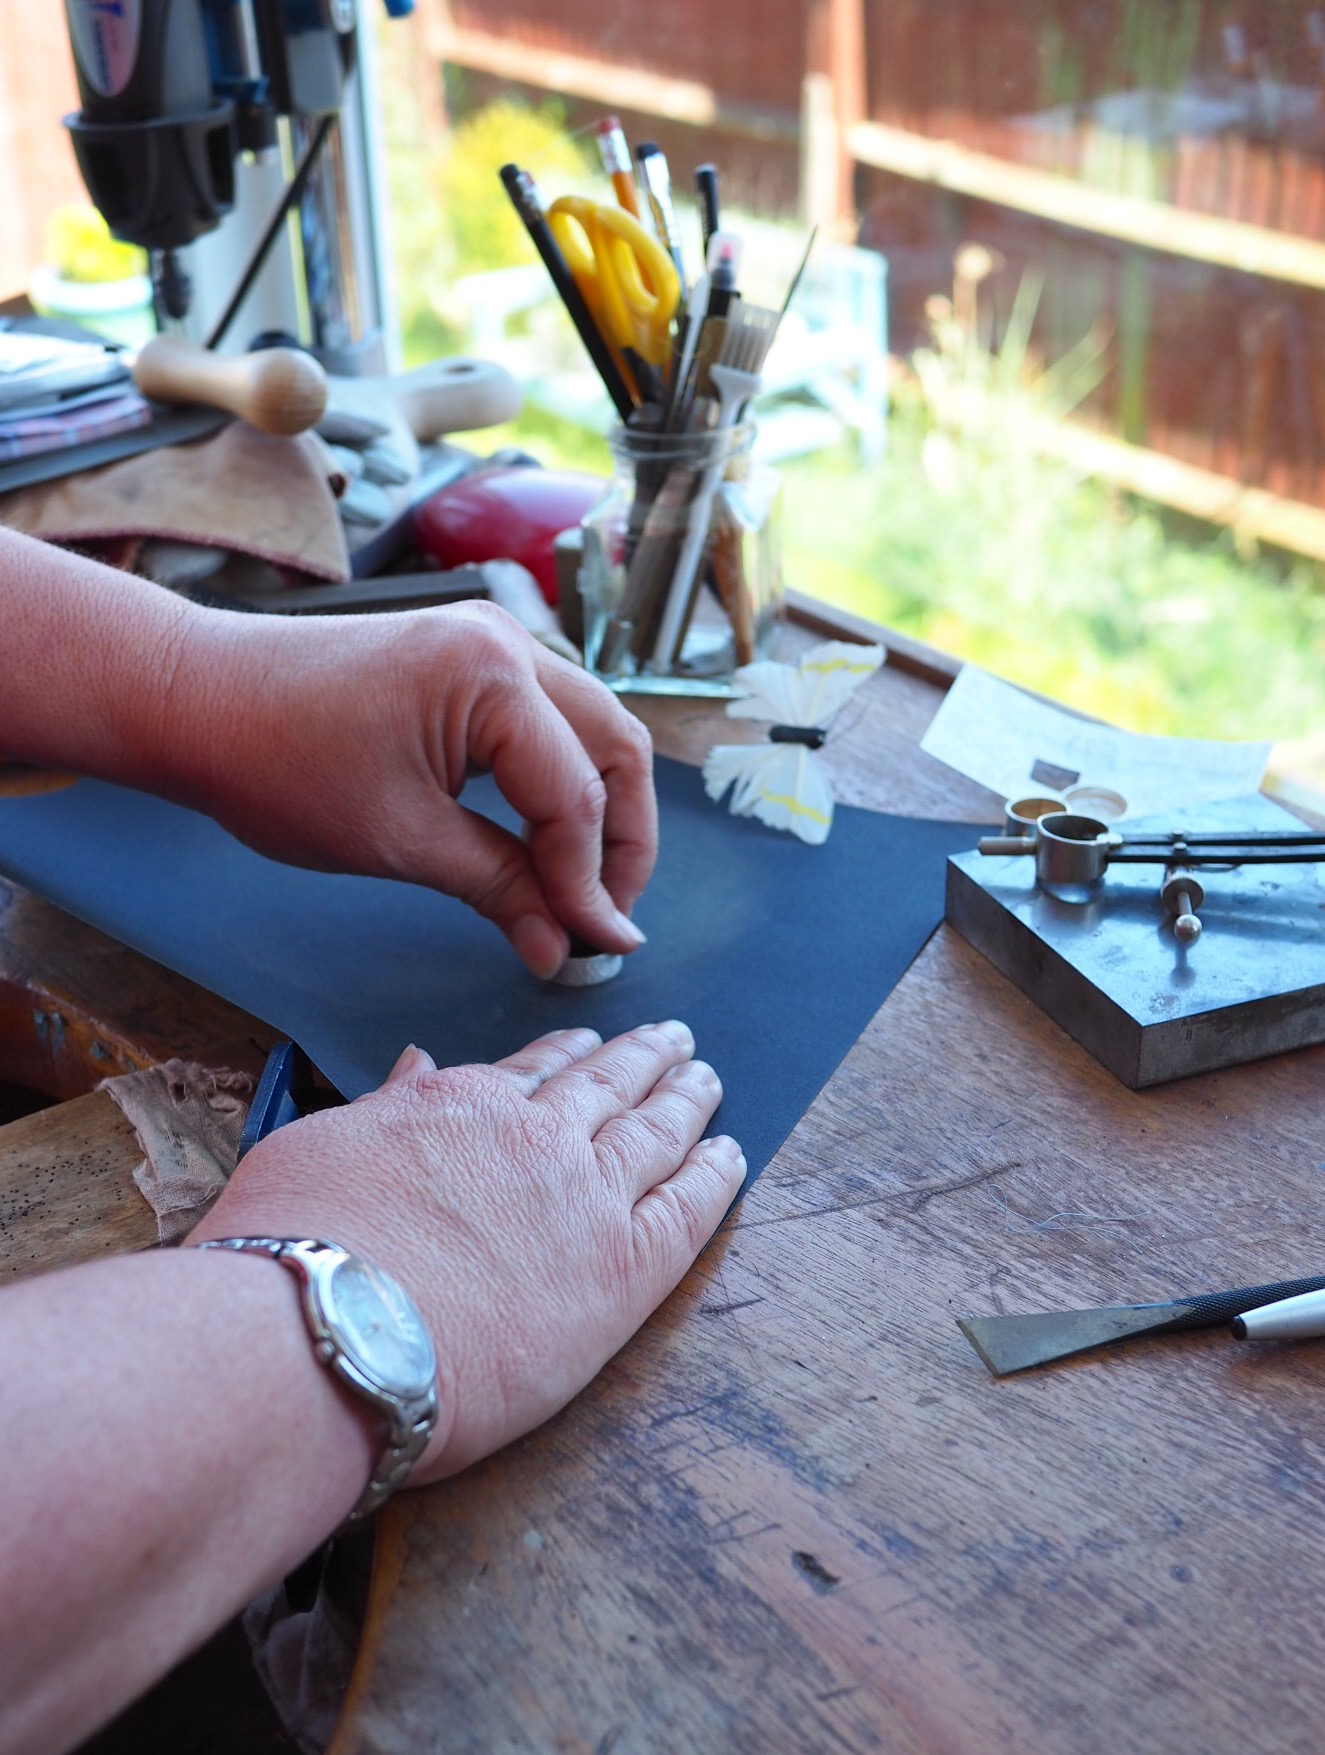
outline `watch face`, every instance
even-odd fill
[[[342,1346],[370,1378],[392,1393],[405,1397],[422,1394],[435,1380],[436,1360],[431,1338],[412,1300],[392,1277],[357,1257],[339,1262],[331,1274],[327,1292],[327,1314],[334,1320]]]

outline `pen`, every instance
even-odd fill
[[[670,176],[665,156],[655,143],[642,143],[636,150],[636,157],[658,237],[672,257],[680,280],[683,296],[688,283],[671,194]]]
[[[727,315],[736,290],[737,273],[740,262],[741,246],[739,237],[734,233],[719,231],[714,233],[709,245],[707,260],[710,288],[705,317],[710,318],[723,318]]]
[[[1325,1335],[1325,1292],[1317,1289],[1248,1310],[1233,1319],[1232,1329],[1235,1337],[1256,1341],[1302,1339]]]
[[[633,216],[639,218],[639,208],[628,144],[619,116],[609,115],[598,122],[596,131],[600,155],[604,170],[612,183],[619,205]]]
[[[704,255],[707,261],[711,237],[719,230],[720,216],[717,168],[711,164],[703,164],[695,170],[695,187],[700,206]]]
[[[598,329],[547,222],[539,193],[531,176],[512,163],[501,167],[501,179],[545,266],[621,418],[628,418],[635,404],[621,371],[611,355],[604,337]]]

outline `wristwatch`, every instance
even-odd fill
[[[438,1417],[436,1356],[430,1334],[413,1300],[393,1277],[335,1244],[320,1240],[236,1237],[200,1242],[199,1249],[222,1249],[267,1256],[291,1270],[300,1284],[302,1308],[318,1360],[385,1417],[385,1446],[368,1484],[346,1521],[355,1522],[373,1513],[404,1479],[427,1445]]]

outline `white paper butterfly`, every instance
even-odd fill
[[[771,725],[768,743],[715,746],[709,753],[702,771],[707,792],[715,802],[732,786],[731,813],[755,816],[773,828],[788,830],[813,845],[825,841],[832,823],[833,799],[825,772],[813,752],[823,743],[826,725],[856,687],[877,670],[886,657],[884,647],[832,642],[813,648],[796,666],[761,660],[736,671],[734,681],[745,693],[727,705],[729,717],[764,720]]]

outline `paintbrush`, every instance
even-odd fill
[[[708,382],[717,399],[716,417],[709,429],[715,436],[734,427],[759,388],[761,371],[778,324],[778,314],[735,299],[728,311],[718,356],[708,368]],[[663,605],[656,640],[646,669],[653,672],[669,670],[684,636],[699,579],[701,557],[708,534],[714,495],[727,465],[726,453],[715,437],[713,449],[717,456],[704,468],[691,504],[686,531]]]

